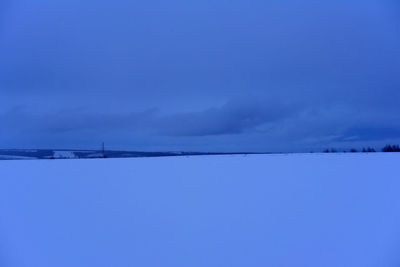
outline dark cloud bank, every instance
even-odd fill
[[[179,113],[166,115],[156,109],[152,109],[141,112],[119,114],[107,113],[95,113],[82,110],[70,110],[58,111],[52,114],[40,113],[23,108],[17,108],[1,115],[0,119],[4,127],[0,133],[6,139],[10,134],[17,139],[28,140],[24,145],[29,146],[29,141],[44,148],[49,141],[54,142],[53,146],[58,147],[58,143],[65,142],[68,146],[79,147],[75,145],[76,139],[84,143],[83,147],[94,147],[103,140],[107,140],[111,145],[117,148],[124,148],[119,142],[126,143],[129,148],[138,147],[145,150],[150,148],[166,149],[163,145],[168,144],[168,149],[177,150],[234,151],[291,151],[318,150],[326,146],[332,146],[344,148],[351,146],[374,145],[380,146],[387,142],[397,141],[400,133],[400,117],[398,112],[388,116],[384,114],[378,116],[357,110],[346,110],[342,107],[328,107],[317,109],[295,103],[284,105],[256,100],[247,102],[233,101],[218,107],[195,112]],[[81,139],[82,136],[89,137]]]

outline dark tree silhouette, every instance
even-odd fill
[[[382,150],[382,152],[400,152],[400,146],[398,145],[386,145]]]

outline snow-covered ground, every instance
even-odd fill
[[[76,157],[73,151],[54,151],[53,157],[57,159],[71,159],[76,158]]]
[[[39,267],[136,266],[206,267],[237,266],[249,267],[260,266],[333,267],[400,266],[400,153],[374,153],[370,154],[315,154],[175,157],[155,158],[78,160],[0,161],[0,267]]]

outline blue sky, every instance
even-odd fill
[[[400,142],[400,49],[400,4],[390,0],[368,1],[194,1],[88,1],[3,0],[0,9],[0,148],[97,148],[103,140],[112,149],[224,151],[303,151],[318,150],[328,147],[349,148]]]

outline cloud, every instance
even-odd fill
[[[147,141],[140,147],[155,146],[161,150],[167,150],[172,147],[182,150],[191,150],[201,148],[204,143],[211,142],[216,150],[224,151],[224,147],[232,150],[255,151],[294,151],[303,151],[310,148],[317,149],[324,147],[343,147],[357,143],[363,146],[400,139],[400,128],[398,115],[394,114],[390,116],[384,112],[380,113],[373,110],[363,113],[356,108],[339,105],[327,107],[322,105],[311,107],[307,102],[289,103],[284,104],[274,100],[267,101],[262,98],[244,98],[230,101],[223,105],[198,111],[165,114],[158,109],[149,109],[141,112],[119,113],[108,113],[90,112],[84,109],[72,109],[49,113],[34,113],[26,107],[17,107],[0,115],[0,122],[3,126],[0,131],[4,144],[10,145],[10,141],[18,144],[31,138],[35,140],[43,147],[52,147],[46,140],[54,140],[71,144],[77,144],[88,143],[90,139],[103,140],[107,142],[121,145],[130,143],[132,139]]]
[[[199,112],[193,112],[173,115],[165,117],[161,120],[161,132],[170,135],[197,136],[239,134],[244,133],[254,129],[259,126],[270,123],[282,120],[292,115],[295,110],[292,106],[282,104],[278,105],[271,102],[251,101],[232,101],[218,108],[212,108]]]
[[[29,111],[23,107],[14,108],[0,117],[0,121],[9,130],[13,129],[26,130],[33,132],[57,133],[87,131],[95,131],[140,132],[145,132],[158,135],[177,136],[200,136],[241,134],[252,130],[262,125],[279,121],[293,115],[295,108],[289,105],[280,105],[259,101],[231,101],[221,106],[195,112],[179,113],[168,115],[163,115],[158,109],[151,109],[141,112],[122,114],[102,113],[92,113],[77,109],[66,110],[53,113],[37,114]]]

